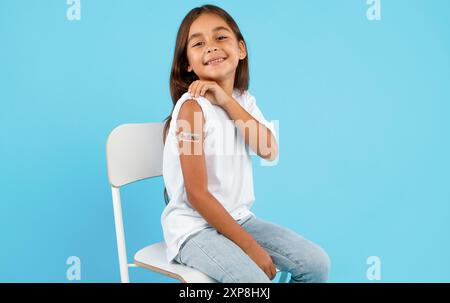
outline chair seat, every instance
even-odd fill
[[[137,266],[146,268],[151,270],[168,276],[176,279],[182,282],[191,283],[216,283],[217,281],[201,272],[193,268],[185,266],[175,262],[168,262],[166,256],[166,243],[163,241],[145,247],[137,252],[134,257],[134,262]]]

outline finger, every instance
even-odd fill
[[[266,273],[268,277],[268,278],[272,280],[273,278],[273,276],[270,268],[268,268]]]
[[[269,274],[270,279],[273,279],[275,277],[276,273],[276,268],[272,262],[269,266],[269,268],[270,276]]]
[[[194,98],[195,94],[197,87],[200,83],[199,79],[198,81],[197,79],[193,84],[191,90],[191,94]]]
[[[201,89],[200,91],[200,95],[203,96],[205,95],[206,91],[208,91],[210,88],[209,84],[205,84]]]
[[[197,97],[201,94],[200,93],[201,88],[206,84],[202,81],[199,81],[199,82],[195,89],[195,97]]]
[[[197,86],[199,83],[199,81],[197,80],[195,81],[192,83],[191,82],[190,88],[190,92],[191,96],[194,96],[195,90]]]
[[[272,278],[270,279],[274,279],[276,275],[277,271],[276,273],[276,268],[274,267],[272,271]]]
[[[264,270],[268,278],[271,279],[272,275],[270,267],[269,266],[264,269],[266,270]]]
[[[202,95],[201,93],[203,90],[207,85],[207,83],[203,82],[197,87],[197,96],[201,96]]]

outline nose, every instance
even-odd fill
[[[207,53],[209,53],[217,51],[219,49],[216,47],[210,47],[207,51]]]

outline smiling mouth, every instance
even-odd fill
[[[219,59],[212,60],[207,62],[205,65],[209,66],[213,66],[218,65],[227,59],[223,58],[217,58]]]

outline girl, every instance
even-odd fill
[[[271,282],[276,273],[276,268],[292,273],[290,282],[323,282],[327,280],[330,263],[329,258],[322,248],[292,231],[256,217],[250,210],[254,200],[251,159],[249,149],[264,159],[271,161],[277,158],[278,148],[273,125],[266,120],[256,104],[256,100],[248,91],[249,79],[247,50],[245,41],[233,18],[221,8],[211,5],[205,5],[191,10],[183,20],[178,31],[170,80],[170,89],[174,107],[166,122],[164,132],[165,141],[163,167],[163,176],[166,187],[165,196],[169,202],[162,214],[161,219],[167,250],[167,259],[195,268],[220,282]]]

